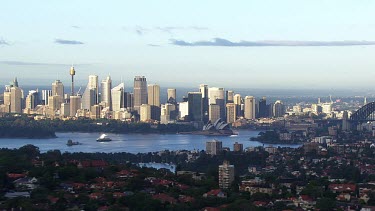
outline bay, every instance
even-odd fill
[[[223,147],[229,147],[232,151],[234,142],[242,143],[244,148],[260,146],[270,146],[270,144],[265,144],[255,141],[249,141],[249,138],[257,136],[260,131],[238,130],[239,134],[232,136],[209,136],[185,134],[106,134],[113,140],[110,142],[97,142],[96,140],[102,133],[56,133],[57,138],[45,139],[6,138],[0,139],[0,148],[8,148],[10,149],[19,148],[27,144],[31,144],[38,147],[41,152],[46,152],[50,150],[59,150],[62,152],[89,152],[91,153],[96,152],[113,153],[118,152],[141,153],[154,152],[166,150],[174,151],[179,150],[205,150],[206,142],[215,139],[223,142]],[[82,145],[67,146],[66,144],[68,139],[72,139],[75,142],[80,142]],[[298,147],[301,145],[278,144],[274,144],[275,147]]]

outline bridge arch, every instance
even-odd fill
[[[371,102],[363,106],[350,116],[350,120],[353,121],[365,122],[366,121],[375,121],[375,102]]]

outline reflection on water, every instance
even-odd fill
[[[244,148],[249,147],[260,146],[264,144],[252,141],[249,141],[249,137],[256,137],[259,131],[240,130],[238,135],[230,136],[216,136],[218,137],[183,134],[106,134],[113,140],[110,142],[97,142],[96,140],[100,135],[100,133],[57,133],[58,138],[48,139],[0,139],[0,144],[1,148],[18,148],[27,144],[32,144],[39,147],[40,151],[44,152],[57,149],[63,152],[67,151],[68,152],[124,152],[137,153],[152,152],[166,150],[205,150],[205,142],[214,139],[219,140],[223,142],[223,147],[228,147],[232,149],[235,142],[243,143]],[[82,145],[68,146],[66,144],[69,139],[82,143]],[[300,145],[273,145],[276,146],[296,147]]]

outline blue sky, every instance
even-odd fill
[[[85,84],[89,74],[97,74],[101,79],[109,73],[118,82],[123,78],[127,87],[132,86],[132,80],[135,75],[145,75],[150,83],[157,83],[163,86],[174,86],[178,87],[195,86],[204,83],[214,86],[237,88],[331,88],[372,88],[375,76],[375,19],[373,14],[375,10],[375,0],[351,0],[309,1],[294,0],[224,1],[110,1],[82,0],[16,1],[1,3],[0,12],[0,84],[6,84],[11,78],[18,76],[20,84],[49,84],[58,77],[65,83],[69,83],[69,66],[75,64],[77,73],[76,78],[78,83]]]

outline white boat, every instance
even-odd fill
[[[113,140],[106,135],[107,134],[103,134],[95,141],[100,142],[109,142]]]

